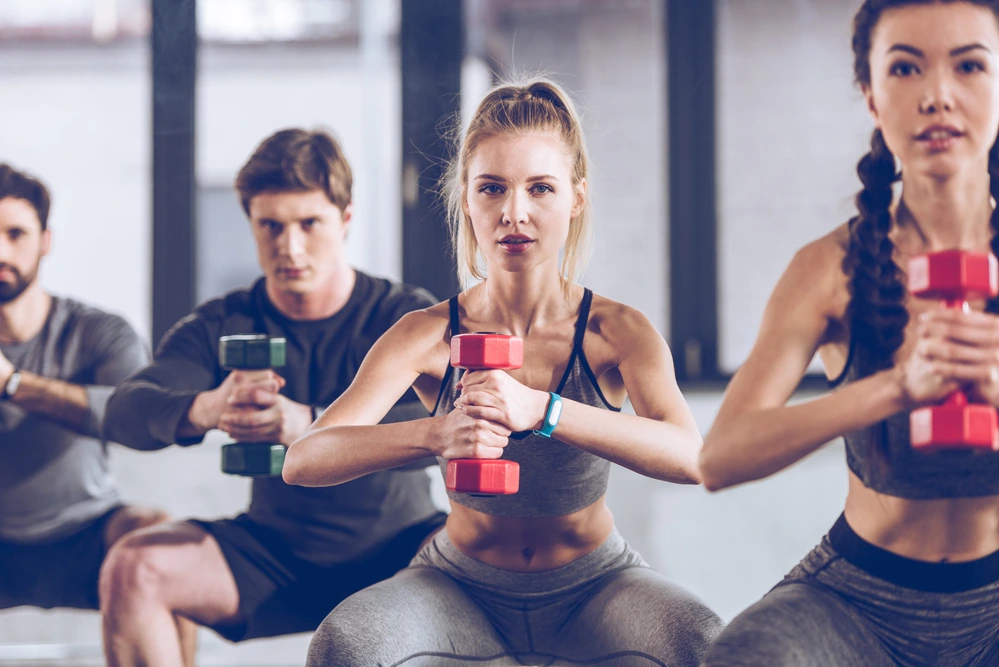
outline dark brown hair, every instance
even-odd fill
[[[850,295],[849,318],[852,337],[866,373],[892,367],[894,354],[902,344],[909,316],[904,304],[906,290],[903,280],[904,274],[894,261],[894,244],[888,236],[893,223],[890,209],[893,199],[892,185],[902,176],[896,170],[895,158],[887,146],[880,130],[875,130],[871,139],[871,150],[858,162],[857,173],[864,187],[856,196],[857,215],[848,222],[850,238],[845,268],[850,278]],[[964,2],[991,9],[999,21],[999,2],[993,0],[866,0],[854,17],[853,30],[854,73],[856,83],[864,87],[871,84],[870,57],[872,35],[884,11],[903,6],[932,4],[936,2]],[[999,202],[999,141],[989,152],[990,191],[993,197]],[[992,253],[999,254],[999,208],[992,215]],[[999,301],[992,299],[988,305],[989,312],[999,312]]]
[[[245,212],[249,214],[250,201],[255,195],[274,192],[301,192],[320,190],[343,212],[351,202],[352,171],[337,140],[330,134],[324,131],[308,131],[301,129],[293,128],[279,131],[265,139],[257,148],[237,175],[235,186]]]
[[[0,199],[11,197],[25,200],[32,205],[39,219],[43,231],[47,229],[47,221],[49,214],[51,202],[49,191],[41,181],[15,169],[7,164],[0,164]]]

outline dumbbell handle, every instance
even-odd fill
[[[451,365],[467,371],[488,370],[511,370],[522,366],[523,342],[519,337],[501,334],[480,332],[472,334],[458,334],[451,339]],[[516,493],[519,488],[519,464],[511,460],[469,459],[451,459],[446,466],[446,487],[451,491],[487,495],[504,495]]]
[[[945,399],[941,405],[952,407],[963,407],[969,404],[969,400],[963,390],[957,389]],[[951,309],[960,310],[966,313],[970,311],[970,307],[964,295],[946,299],[943,301],[946,308]]]
[[[235,372],[253,373],[270,372],[275,368],[284,366],[286,361],[286,342],[284,338],[260,334],[236,334],[223,336],[219,340],[219,363],[223,369]],[[281,474],[286,448],[279,443],[255,443],[235,442],[222,446],[221,470],[228,474],[244,476],[277,476]]]
[[[944,400],[940,405],[951,407],[963,407],[972,403],[962,389],[957,389]],[[965,313],[969,313],[971,309],[966,297],[963,295],[950,298],[945,298],[943,301],[945,307],[949,309],[960,310]]]
[[[939,407],[957,409],[962,409],[971,404],[966,393],[961,389],[957,389],[941,402],[937,404]],[[970,309],[968,302],[964,296],[944,299],[944,306],[951,309],[959,309],[967,313]]]
[[[913,296],[937,300],[948,309],[969,312],[968,300],[994,297],[999,291],[999,264],[992,254],[953,250],[948,250],[913,256],[909,261],[907,275],[908,289]],[[931,452],[951,449],[996,449],[996,409],[990,405],[974,405],[964,391],[959,388],[937,404],[920,407],[910,412],[910,436],[913,447]]]

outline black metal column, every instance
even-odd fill
[[[424,287],[443,300],[457,292],[458,286],[453,260],[449,250],[449,238],[444,208],[437,193],[441,175],[452,148],[442,136],[443,131],[451,128],[459,109],[461,66],[465,50],[462,0],[401,0],[400,46],[402,91],[402,233],[403,277],[406,282]]]
[[[715,160],[716,140],[715,115],[715,2],[711,0],[669,0],[667,15],[668,92],[669,100],[670,286],[670,342],[675,360],[677,377],[681,382],[721,380],[718,364],[717,263],[717,226]]]
[[[151,51],[152,79],[152,240],[153,277],[152,282],[152,339],[155,344],[172,324],[190,312],[195,304],[195,269],[194,244],[195,222],[195,86],[197,62],[196,0],[152,0]]]

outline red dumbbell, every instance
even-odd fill
[[[948,308],[959,308],[967,312],[969,299],[994,297],[999,291],[999,265],[993,254],[951,250],[914,256],[909,262],[908,289],[914,296],[943,300]],[[990,405],[970,404],[965,393],[959,390],[951,394],[941,405],[922,407],[910,413],[910,436],[913,447],[923,451],[937,451],[959,449],[992,450],[996,448],[997,417],[995,408]]]
[[[468,333],[451,337],[451,355],[450,362],[452,366],[469,370],[487,370],[492,369],[509,370],[519,368],[523,365],[523,340],[516,336],[493,333]],[[498,459],[456,459],[448,462],[445,476],[446,488],[450,491],[482,495],[505,495],[518,493],[519,485],[519,464],[513,461]]]

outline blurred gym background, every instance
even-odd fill
[[[355,217],[348,248],[359,269],[425,286],[444,299],[457,289],[433,186],[451,147],[441,138],[495,80],[509,74],[545,72],[567,87],[582,110],[593,166],[596,242],[585,285],[646,312],[672,347],[679,380],[704,432],[710,426],[726,383],[751,347],[768,294],[796,248],[849,218],[858,186],[853,167],[865,149],[869,126],[860,94],[851,83],[850,21],[858,0],[105,0],[0,0],[0,159],[41,177],[53,192],[53,251],[42,267],[45,287],[121,313],[153,344],[168,326],[205,298],[248,283],[257,275],[253,242],[231,186],[235,172],[263,137],[286,126],[329,127],[340,137],[355,173]],[[816,543],[842,509],[847,477],[841,444],[834,443],[773,479],[716,494],[655,482],[615,467],[608,499],[620,529],[654,567],[703,598],[727,621],[761,596]],[[113,445],[115,473],[129,500],[166,509],[177,518],[230,516],[247,505],[249,482],[219,473],[220,433],[200,447],[139,454]],[[0,611],[0,665],[101,665],[97,613],[22,609]],[[203,630],[199,665],[302,665],[309,635],[231,645]],[[825,387],[817,365],[800,396]]]

